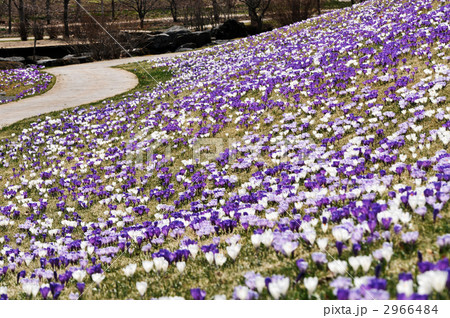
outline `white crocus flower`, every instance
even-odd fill
[[[191,245],[187,245],[189,246],[187,247],[189,251],[193,258],[194,260],[199,250],[199,246],[196,244],[189,244]]]
[[[268,289],[271,295],[274,299],[279,299],[281,295],[282,296],[286,296],[289,286],[289,278],[285,277],[286,278],[279,279],[275,281],[273,281],[268,285]]]
[[[367,256],[358,256],[359,262],[365,274],[366,273],[369,271],[372,261],[372,256],[371,255]]]
[[[240,300],[246,300],[248,299],[249,289],[247,286],[239,286],[239,287],[235,289],[236,297],[237,298]]]
[[[228,245],[226,249],[229,256],[234,260],[236,259],[241,249],[241,244],[237,243],[239,244],[234,244],[229,246]]]
[[[323,251],[325,250],[328,244],[328,238],[318,238],[316,242],[320,250]]]
[[[265,278],[261,276],[257,276],[255,282],[256,288],[260,294],[262,292],[265,286]]]
[[[268,230],[261,234],[261,242],[264,246],[268,247],[272,244],[273,238],[273,234],[272,230]]]
[[[105,279],[105,275],[103,274],[98,273],[94,273],[92,276],[92,280],[98,285]]]
[[[426,294],[430,294],[434,290],[438,292],[442,292],[445,288],[448,275],[449,274],[445,271],[431,270],[417,276],[417,280],[419,285],[418,293],[423,295]]]
[[[146,292],[148,287],[148,286],[147,282],[137,282],[136,285],[136,287],[138,291],[142,298]]]
[[[387,262],[389,262],[393,254],[393,250],[392,246],[388,245],[386,245],[381,249],[381,253],[383,257],[384,258],[385,258]]]
[[[25,255],[24,258],[26,265],[29,266],[33,260],[33,256],[31,255]]]
[[[361,264],[360,265],[360,261],[359,257],[356,257],[353,256],[349,257],[348,261],[353,270],[356,272]]]
[[[214,254],[211,252],[206,252],[205,255],[205,257],[208,263],[211,264],[214,262]]]
[[[304,280],[304,284],[306,289],[307,289],[309,297],[316,289],[318,284],[318,278],[316,277],[306,277]]]
[[[397,293],[399,294],[403,294],[407,297],[408,297],[413,294],[414,290],[413,289],[413,281],[411,280],[400,280],[396,287]]]
[[[338,274],[343,275],[345,274],[347,270],[347,266],[348,266],[346,261],[336,260],[328,263],[328,266],[331,272],[333,272],[333,274]]]
[[[78,282],[82,282],[86,275],[87,274],[86,271],[82,270],[75,270],[77,271],[73,272],[72,277]]]
[[[148,273],[152,270],[154,265],[153,261],[147,260],[146,260],[142,262],[143,267],[146,273]]]
[[[185,269],[186,265],[186,263],[184,262],[177,262],[176,264],[177,270],[181,273],[183,273]]]
[[[220,294],[216,295],[215,295],[213,299],[216,300],[227,300],[226,295]]]
[[[217,266],[219,266],[219,267],[223,265],[226,261],[226,256],[221,253],[218,253],[214,254],[214,260]]]
[[[168,268],[169,263],[168,262],[165,258],[161,257],[158,257],[153,260],[154,264],[154,266],[157,272],[166,272]]]
[[[345,229],[341,227],[334,227],[332,231],[332,233],[336,240],[340,242],[344,242],[351,238],[351,234]]]
[[[122,269],[124,273],[124,274],[126,277],[130,277],[133,276],[137,268],[137,264],[130,264],[128,265],[124,268]]]
[[[262,241],[261,235],[257,234],[253,234],[251,237],[251,241],[254,247],[257,248],[261,245],[261,239]]]

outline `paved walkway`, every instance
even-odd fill
[[[145,56],[112,60],[83,64],[73,65],[46,69],[46,71],[56,76],[56,82],[53,88],[44,94],[5,104],[0,106],[0,127],[6,126],[23,119],[50,112],[73,107],[89,103],[93,103],[128,91],[137,86],[138,80],[135,75],[127,71],[110,67],[129,63],[154,59],[161,57],[168,57],[176,55],[180,53],[167,53],[169,54]]]

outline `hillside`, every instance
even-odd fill
[[[174,76],[153,89],[137,92],[118,102],[106,101],[95,107],[82,107],[40,117],[31,123],[0,131],[0,188],[0,253],[0,294],[9,299],[44,298],[106,299],[183,297],[189,299],[235,298],[241,299],[450,299],[449,229],[450,167],[450,88],[450,5],[444,1],[421,0],[405,1],[373,0],[267,33],[146,65],[150,71],[167,70]]]

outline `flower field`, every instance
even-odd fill
[[[450,174],[450,3],[436,0],[373,0],[263,34],[146,65],[147,71],[165,70],[174,76],[153,89],[137,91],[118,101],[41,116],[28,124],[0,131],[0,294],[2,299],[131,299],[450,299],[450,229],[449,222]]]
[[[0,92],[3,92],[7,97],[0,99],[0,104],[6,103],[12,101],[39,94],[44,92],[49,89],[52,83],[53,77],[47,73],[41,71],[42,67],[31,66],[23,69],[0,70]]]

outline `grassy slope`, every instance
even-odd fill
[[[255,251],[249,243],[251,233],[239,230],[232,234],[239,233],[247,244],[243,244],[243,248],[236,262],[228,261],[221,269],[208,265],[204,257],[198,256],[195,261],[189,261],[186,270],[182,275],[178,274],[173,266],[169,267],[169,271],[163,275],[151,274],[146,274],[143,270],[140,262],[147,257],[142,254],[128,254],[118,255],[108,270],[107,279],[103,282],[100,291],[92,285],[87,288],[83,298],[90,299],[118,298],[140,298],[135,287],[135,282],[145,280],[149,282],[149,289],[146,297],[173,296],[177,295],[189,298],[189,289],[195,286],[206,289],[209,297],[215,294],[225,294],[230,298],[233,287],[244,282],[243,275],[249,269],[267,276],[274,274],[286,275],[292,279],[296,277],[297,271],[294,260],[301,257],[308,258],[311,252],[318,250],[303,243],[296,252],[295,258],[289,259],[276,253],[271,249],[262,248]],[[432,260],[440,255],[435,244],[435,237],[450,232],[449,225],[445,222],[433,223],[429,213],[424,221],[420,221],[419,217],[415,215],[417,228],[421,233],[421,238],[416,247],[426,253],[425,258]],[[383,278],[387,279],[390,284],[388,288],[393,295],[395,288],[396,277],[399,272],[411,270],[416,261],[415,251],[405,249],[403,253],[394,254],[389,271],[383,273]],[[332,277],[325,268],[312,268],[311,271],[321,278],[317,297],[324,299],[332,297],[330,289],[321,286],[327,286]],[[140,85],[137,91],[146,88],[151,89],[155,82],[143,71],[139,69],[137,65],[129,65],[124,68],[133,72],[140,78]],[[32,122],[36,121],[38,116],[15,124],[0,131],[0,138],[7,138],[13,133],[18,133]],[[158,81],[165,81],[170,79],[170,73],[165,69],[156,69],[149,66],[149,72]],[[286,298],[306,298],[306,292],[302,285],[292,285]],[[138,264],[138,270],[134,277],[130,279],[124,277],[121,269],[128,264],[134,262]],[[14,277],[10,276],[7,280],[0,283],[11,287],[11,297],[23,298],[24,294],[20,293],[19,286],[15,289]],[[244,134],[244,130],[236,131],[231,128],[224,130],[221,134],[227,133],[240,140]],[[408,61],[420,71],[425,69],[425,60]],[[419,156],[432,156],[437,149],[433,146],[429,149],[423,149]],[[69,290],[75,292],[75,286],[73,280],[60,298],[67,298]],[[164,247],[177,246],[178,240],[168,238]],[[427,124],[427,130],[439,128],[439,123],[431,121]],[[93,220],[102,215],[100,210],[89,211]],[[67,111],[50,113],[52,117],[63,116]],[[255,170],[239,175],[244,181]],[[262,127],[257,133],[265,133],[269,130],[270,126]],[[448,208],[441,214],[446,220],[450,216]],[[442,95],[450,97],[450,89],[448,85]],[[282,112],[272,112],[273,117],[281,118]],[[266,289],[259,298],[270,298]],[[386,128],[386,135],[393,132],[395,127]],[[211,243],[211,239],[201,239],[201,244]],[[355,111],[355,115],[366,116],[363,110],[359,112]],[[355,135],[347,135],[341,144],[350,139]],[[394,237],[393,241],[394,245],[399,244],[399,239]],[[359,84],[365,80],[365,76],[359,76]],[[335,250],[330,248],[332,256],[337,257]],[[405,149],[414,145],[412,141],[403,148]],[[376,243],[371,250],[378,248],[381,243]],[[0,198],[0,204],[5,204],[5,198]],[[350,253],[347,249],[344,253],[345,259]],[[120,100],[125,96],[118,96],[113,100]],[[103,103],[98,103],[92,107],[101,107]],[[361,254],[369,254],[369,250],[363,250]],[[79,229],[73,236],[81,235]],[[332,236],[330,232],[321,236]],[[373,275],[373,269],[370,270],[369,275]],[[399,112],[393,105],[392,110]],[[174,154],[180,156],[181,151]],[[176,162],[174,168],[181,163]],[[59,218],[55,215],[55,223]],[[404,184],[411,181],[403,180]],[[49,200],[51,206],[55,203]],[[13,232],[6,233],[12,236]],[[190,237],[195,234],[190,232]],[[0,168],[3,174],[5,170]],[[38,264],[32,263],[34,267]]]

